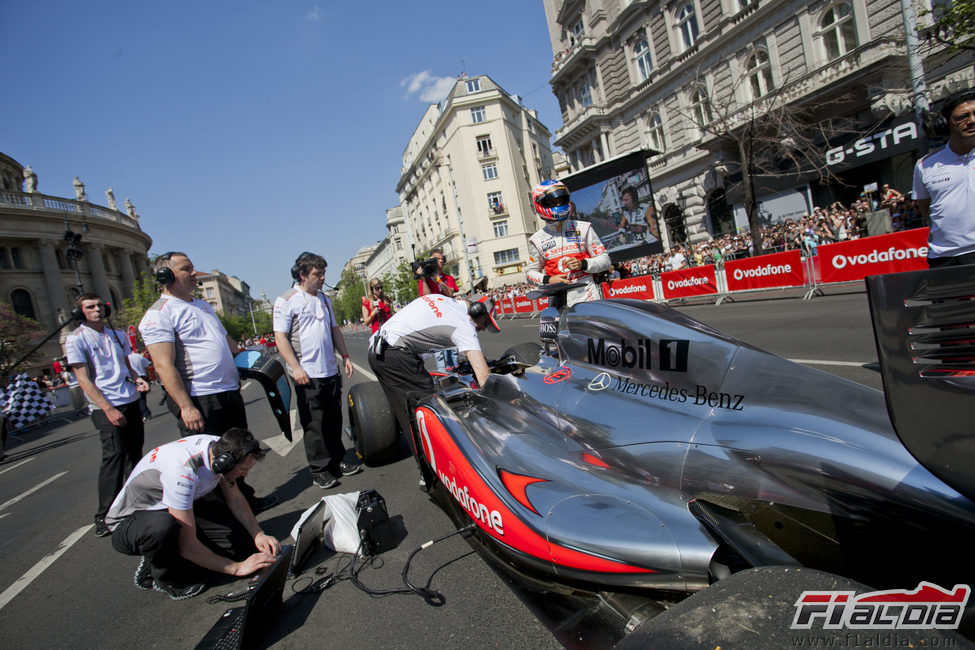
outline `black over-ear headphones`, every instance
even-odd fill
[[[75,306],[70,313],[70,317],[77,322],[83,322],[87,320],[80,306]],[[103,317],[107,318],[112,314],[111,303],[103,303],[104,313]]]
[[[155,270],[154,275],[156,281],[164,287],[175,282],[175,276],[171,268],[164,266]],[[163,262],[168,262],[176,252],[174,251],[170,251],[159,256],[156,260],[156,264]]]
[[[975,89],[968,89],[955,94],[948,98],[945,102],[940,111],[939,116],[935,118],[931,124],[935,135],[947,138],[950,134],[949,122],[952,111],[960,104],[969,101],[975,101]]]
[[[232,452],[224,452],[215,456],[211,462],[211,470],[217,474],[224,475],[234,469],[238,463],[242,461],[249,455],[259,450],[261,445],[256,439],[252,438],[244,448],[238,460]]]
[[[300,264],[302,260],[308,256],[314,255],[308,251],[304,251],[299,255],[291,269],[291,277],[296,281],[300,281]]]

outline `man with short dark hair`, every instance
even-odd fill
[[[443,269],[445,260],[444,252],[438,248],[431,251],[431,257],[437,260],[437,267],[436,271],[432,277],[420,277],[418,281],[419,296],[434,294],[441,294],[451,298],[459,289],[455,279],[451,274],[444,273]]]
[[[930,219],[928,263],[931,267],[975,264],[975,90],[967,90],[950,98],[941,110],[941,116],[947,123],[949,139],[945,147],[922,158],[915,164],[912,196],[923,216]]]
[[[212,307],[207,302],[193,297],[197,284],[197,274],[191,260],[184,253],[173,251],[158,257],[154,265],[154,271],[163,288],[161,297],[146,311],[138,327],[151,357],[157,374],[167,393],[167,405],[176,418],[180,431],[187,433],[204,433],[219,436],[232,427],[247,428],[245,405],[240,390],[239,376],[233,357],[239,350],[237,343],[230,338]],[[241,490],[256,513],[268,508],[278,501],[275,497],[257,498],[250,487],[242,483]]]
[[[144,438],[143,422],[139,406],[139,394],[149,390],[148,384],[134,372],[126,359],[131,350],[126,335],[121,331],[106,327],[106,305],[96,293],[84,293],[76,298],[75,303],[84,321],[65,339],[65,348],[70,366],[89,404],[92,420],[101,437],[102,460],[98,478],[98,505],[94,519],[96,536],[103,537],[111,534],[105,522],[106,513],[129,473],[141,457]]]
[[[233,427],[221,436],[194,435],[157,447],[140,460],[112,505],[106,520],[111,529],[114,548],[121,553],[143,556],[134,576],[134,585],[143,590],[153,589],[168,594],[174,601],[192,598],[205,588],[206,574],[199,569],[236,576],[246,576],[272,564],[280,549],[278,540],[264,533],[236,484],[267,454],[249,431]]]
[[[306,252],[297,258],[293,270],[296,285],[275,300],[273,315],[273,326],[276,345],[294,382],[299,419],[304,432],[303,438],[306,454],[314,485],[326,489],[338,485],[340,476],[350,476],[362,470],[360,464],[344,462],[345,450],[342,440],[342,378],[335,359],[336,350],[342,356],[346,377],[351,378],[353,371],[342,332],[337,323],[330,300],[322,292],[327,263],[321,256]]]

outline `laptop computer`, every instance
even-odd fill
[[[263,572],[255,585],[247,595],[245,605],[227,610],[196,647],[199,650],[237,650],[253,648],[257,646],[280,611],[283,599],[283,593],[294,551],[294,546],[282,546],[281,553],[275,562]]]
[[[324,500],[319,500],[302,519],[299,523],[297,529],[289,576],[293,577],[300,574],[307,558],[323,539],[323,530],[327,505]]]

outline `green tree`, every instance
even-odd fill
[[[250,337],[254,335],[253,325],[249,315],[228,315],[218,311],[217,315],[231,339],[238,341]]]
[[[399,264],[395,275],[389,280],[384,280],[384,287],[388,288],[386,292],[390,297],[401,305],[405,305],[418,297],[418,285],[409,263],[404,260]]]
[[[11,305],[0,301],[0,377],[14,374],[19,367],[44,356],[40,351],[31,354],[24,362],[18,363],[23,355],[32,347],[37,344],[39,337],[44,333],[44,329],[34,320],[16,313]]]
[[[947,47],[948,51],[975,51],[975,0],[933,0],[931,10],[921,10],[920,15],[931,20],[931,26],[923,29],[923,33],[918,35],[922,38],[927,38]]]
[[[361,300],[364,295],[363,282],[354,269],[348,268],[343,271],[340,280],[341,289],[333,301],[337,321],[341,323],[346,319],[352,322],[358,322],[361,318]]]
[[[137,326],[143,316],[150,306],[156,302],[161,294],[161,290],[158,283],[144,271],[134,282],[132,288],[133,297],[123,299],[121,308],[117,314],[113,314],[113,322],[115,326],[124,330],[129,325]]]

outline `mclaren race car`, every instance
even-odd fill
[[[559,582],[615,588],[694,592],[744,569],[774,565],[813,568],[879,588],[910,587],[923,580],[948,586],[975,580],[971,551],[975,538],[975,512],[971,434],[975,385],[973,279],[933,272],[871,278],[870,297],[886,391],[882,392],[777,357],[715,330],[667,306],[624,298],[545,309],[540,318],[541,344],[522,344],[494,363],[492,376],[478,389],[465,369],[439,379],[436,392],[416,398],[411,444],[426,475],[462,509],[496,551],[518,565]],[[349,416],[357,450],[367,464],[384,463],[396,447],[397,427],[378,383],[363,383],[349,391]],[[912,428],[901,442],[891,418]],[[922,447],[917,458],[907,449],[913,439]]]

